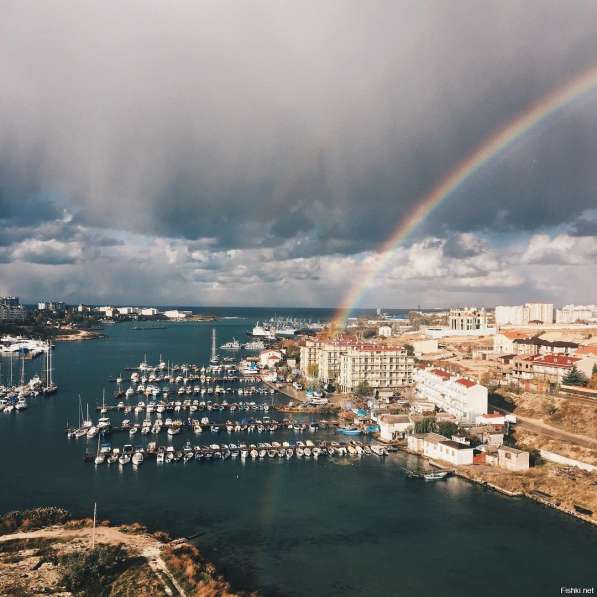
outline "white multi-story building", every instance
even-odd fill
[[[524,307],[528,309],[528,322],[539,321],[546,324],[554,322],[554,304],[528,303]]]
[[[383,325],[378,328],[378,336],[383,337],[391,337],[393,332],[392,327],[389,325]]]
[[[449,413],[456,417],[458,421],[474,423],[478,415],[486,414],[488,406],[488,393],[487,388],[470,379],[456,375],[452,375],[443,369],[431,368],[417,369],[414,374],[414,380],[416,384],[416,392],[419,399],[426,400],[434,403],[436,407]]]
[[[134,315],[138,313],[139,309],[135,307],[119,307],[118,310],[121,315],[130,316],[130,315]]]
[[[168,310],[164,312],[164,316],[169,319],[178,320],[183,320],[192,315],[192,311],[184,311],[176,309],[172,310]]]
[[[397,388],[411,385],[413,381],[414,358],[408,355],[405,349],[372,344],[348,347],[340,356],[339,360],[340,366],[338,379],[341,391],[346,392],[354,391],[360,384],[366,383],[371,387],[376,389],[383,388]]]
[[[319,365],[319,353],[321,345],[321,341],[308,339],[300,347],[300,370],[303,375],[307,376],[311,374],[313,366]]]
[[[141,315],[146,316],[155,316],[159,314],[159,310],[156,308],[151,307],[153,308],[142,308],[140,312]]]
[[[463,308],[450,309],[448,322],[448,326],[451,330],[462,331],[481,330],[487,328],[487,314],[484,308],[465,307]]]
[[[556,310],[555,319],[556,323],[570,324],[582,321],[589,321],[595,319],[597,316],[597,306],[593,305],[573,305],[568,305]]]
[[[341,357],[354,342],[348,341],[335,341],[323,343],[320,348],[318,356],[318,365],[319,369],[318,373],[319,379],[325,382],[333,382],[338,379],[340,372],[340,361]]]
[[[495,318],[496,326],[509,325],[526,325],[530,322],[537,321],[547,324],[553,323],[554,319],[554,304],[532,303],[528,303],[524,305],[514,306],[497,306],[495,310]]]

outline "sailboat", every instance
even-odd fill
[[[49,340],[47,344],[48,348],[46,355],[46,385],[44,389],[44,394],[52,394],[57,391],[58,387],[53,380],[53,369],[52,350],[52,346]]]
[[[99,465],[104,463],[105,459],[105,455],[100,452],[100,439],[98,436],[97,449],[96,455],[94,461],[96,465]]]
[[[219,359],[216,352],[216,329],[212,327],[212,339],[211,354],[210,363],[212,366],[219,365]]]

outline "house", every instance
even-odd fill
[[[477,416],[475,422],[478,425],[504,425],[506,420],[505,415],[496,412],[486,414]]]
[[[523,471],[529,469],[529,453],[518,449],[507,446],[502,446],[498,448],[498,466],[511,471]]]
[[[536,336],[528,338],[518,338],[513,341],[514,353],[521,355],[535,355],[560,354],[571,355],[575,353],[578,348],[578,344],[573,342],[568,342],[559,340],[553,341],[546,340]]]
[[[392,336],[392,327],[388,325],[383,325],[378,328],[378,336],[387,338]]]
[[[268,349],[260,352],[259,359],[259,363],[261,367],[268,368],[272,368],[280,362],[283,358],[283,354],[280,350]]]
[[[426,442],[435,440],[440,441],[448,439],[446,437],[435,433],[424,433],[420,434],[412,434],[407,436],[407,447],[409,451],[420,454],[423,454]]]
[[[473,464],[473,448],[467,445],[457,441],[451,440],[437,433],[428,433],[426,434],[416,434],[407,436],[407,446],[409,450],[417,453],[422,454],[428,458],[440,460],[447,462],[455,466]]]
[[[472,436],[478,437],[482,445],[490,446],[496,448],[503,444],[504,434],[502,429],[489,425],[482,425],[480,426],[476,426],[469,428],[469,434]]]
[[[473,464],[473,458],[474,452],[472,447],[457,441],[448,440],[440,442],[436,446],[438,449],[435,458],[448,462],[455,466],[468,465]]]
[[[494,336],[494,351],[503,354],[509,354],[514,353],[514,340],[521,339],[527,337],[528,333],[512,330],[504,330],[506,331],[501,331]]]
[[[399,415],[383,414],[378,417],[378,422],[380,429],[380,438],[385,441],[392,441],[401,438],[405,433],[413,428],[413,423],[407,415]]]
[[[596,358],[588,357],[582,358],[563,355],[550,354],[514,358],[512,362],[513,366],[511,376],[514,380],[521,381],[535,379],[545,381],[554,384],[560,384],[565,377],[569,374],[574,366],[589,379],[592,374],[593,367],[597,362]]]

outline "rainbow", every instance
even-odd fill
[[[336,312],[332,321],[332,328],[339,329],[343,327],[351,311],[357,304],[363,294],[371,285],[377,275],[387,263],[397,245],[403,241],[432,211],[437,206],[471,176],[493,158],[532,128],[556,111],[597,86],[597,68],[596,66],[563,86],[550,93],[518,116],[498,132],[486,139],[476,150],[460,163],[425,196],[417,204],[414,208],[377,250],[378,256],[371,264],[363,277],[349,289]]]

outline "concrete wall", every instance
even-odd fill
[[[560,455],[560,454],[555,453],[544,450],[540,450],[540,454],[543,459],[548,461],[553,462],[564,465],[570,466],[574,466],[579,468],[590,472],[597,471],[597,466]]]

